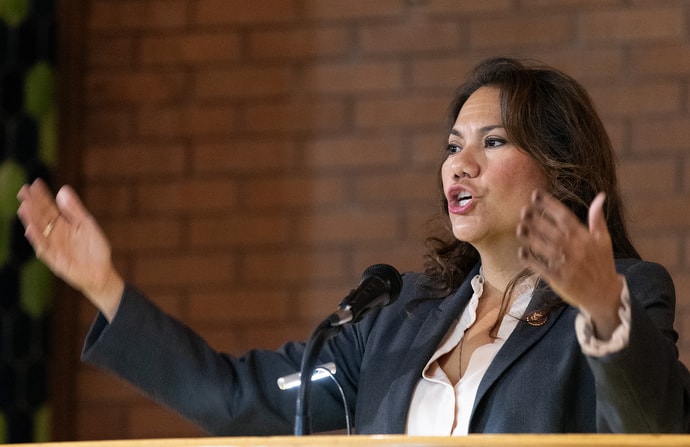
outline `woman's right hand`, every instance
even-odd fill
[[[73,189],[68,186],[62,187],[54,199],[45,182],[39,179],[28,185],[24,185],[17,194],[20,204],[17,213],[25,228],[25,236],[33,247],[37,257],[49,267],[56,275],[81,292],[111,321],[117,311],[124,288],[124,281],[112,265],[110,244],[93,217],[86,209]]]

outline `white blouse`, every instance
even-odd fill
[[[509,311],[503,318],[494,342],[479,347],[473,352],[464,374],[454,387],[438,363],[438,359],[455,348],[461,341],[466,330],[473,325],[476,319],[476,309],[483,293],[484,278],[479,274],[472,279],[473,296],[458,320],[452,327],[425,367],[413,394],[407,420],[407,435],[432,436],[467,435],[474,400],[480,383],[493,359],[517,325],[519,319],[523,316],[531,298],[535,285],[535,277],[527,278],[515,288],[516,297]],[[623,278],[622,304],[620,314],[622,322],[608,342],[595,339],[590,317],[581,313],[576,320],[576,332],[584,353],[588,355],[603,355],[618,350],[627,345],[630,319],[629,296],[626,282]]]

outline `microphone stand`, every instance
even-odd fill
[[[300,384],[296,401],[296,410],[294,430],[294,436],[300,436],[312,433],[311,419],[311,415],[309,407],[309,401],[312,383],[311,376],[316,367],[317,359],[318,354],[326,341],[337,334],[341,329],[343,323],[349,320],[343,318],[343,316],[338,312],[322,322],[315,330],[306,345],[301,364],[300,373]]]

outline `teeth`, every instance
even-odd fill
[[[465,192],[461,192],[457,197],[458,202],[460,206],[464,206],[468,204],[471,201],[472,197],[469,193]]]

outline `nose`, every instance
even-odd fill
[[[473,178],[479,175],[480,167],[477,158],[476,150],[470,146],[467,146],[457,153],[450,156],[447,161],[451,172],[454,178],[457,179],[465,177],[469,178]]]

